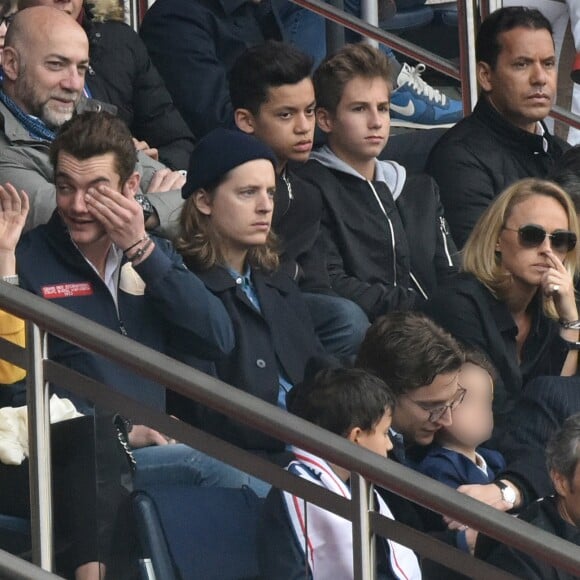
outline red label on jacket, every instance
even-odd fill
[[[47,299],[56,299],[73,297],[88,296],[93,294],[93,289],[90,282],[81,282],[77,283],[66,283],[47,286],[42,286],[42,296]]]

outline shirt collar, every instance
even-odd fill
[[[226,265],[226,269],[235,281],[236,280],[241,277],[246,284],[252,285],[251,276],[251,269],[249,265],[247,265],[245,270],[243,274],[239,273],[234,269]]]
[[[116,305],[117,303],[117,297],[119,293],[119,277],[117,274],[123,260],[123,251],[114,244],[111,244],[105,262],[105,273],[102,279],[111,294]],[[75,242],[71,239],[72,244],[77,248],[87,264],[95,271],[100,278],[101,276],[93,264],[79,249]]]
[[[549,144],[545,136],[546,132],[545,128],[544,127],[541,122],[537,121],[536,126],[536,134],[542,137],[542,146],[545,153],[547,153],[548,152]]]

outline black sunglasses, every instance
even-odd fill
[[[547,233],[545,229],[536,225],[529,224],[523,226],[518,229],[509,228],[504,226],[505,230],[517,232],[520,244],[524,247],[532,248],[540,246],[544,241],[547,236],[550,240],[552,248],[557,251],[564,252],[569,252],[575,248],[577,241],[577,237],[574,232],[564,230],[555,232],[551,234]]]
[[[0,16],[0,27],[3,23],[4,24],[8,27],[12,22],[15,16],[15,13],[5,16]]]

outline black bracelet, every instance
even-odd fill
[[[560,336],[561,339],[564,343],[568,350],[580,350],[580,341],[571,341],[564,338]]]
[[[133,263],[143,257],[143,256],[149,247],[153,244],[153,240],[150,238],[148,238],[146,243],[138,250],[131,256],[127,256],[128,261],[132,263]]]
[[[576,330],[580,330],[580,320],[569,321],[559,320],[559,324],[561,328],[565,329]]]
[[[134,248],[141,243],[149,239],[150,239],[148,235],[144,235],[146,236],[142,238],[137,241],[124,250],[123,249],[123,254],[125,254],[129,251]]]

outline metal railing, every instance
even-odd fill
[[[368,504],[368,480],[424,507],[449,516],[519,549],[530,552],[558,567],[573,573],[580,572],[580,555],[576,546],[480,503],[408,468],[374,454],[265,402],[41,298],[10,285],[0,282],[0,307],[27,320],[29,340],[26,351],[0,339],[0,357],[27,368],[28,395],[37,401],[28,401],[36,408],[37,416],[29,425],[32,440],[42,433],[44,441],[48,433],[47,391],[49,382],[56,383],[101,407],[118,412],[281,488],[306,499],[353,522],[355,574],[356,580],[373,578],[371,534],[379,533],[408,546],[425,556],[473,578],[509,579],[513,577],[427,535],[372,511]],[[167,388],[269,435],[305,449],[352,472],[353,490],[351,501],[297,477],[263,459],[233,445],[131,399],[79,373],[46,358],[43,336],[45,331],[129,368],[138,374],[164,384]],[[45,456],[30,455],[31,477],[38,477],[38,502],[32,502],[32,533],[37,547],[33,555],[35,563],[51,568],[46,555],[53,552],[51,532],[42,520],[43,504],[50,495],[50,467]],[[2,565],[11,567],[1,556]]]
[[[466,115],[472,111],[478,99],[478,86],[476,76],[475,41],[478,20],[478,16],[482,19],[486,17],[493,11],[501,7],[503,0],[457,0],[458,20],[459,66],[435,54],[378,27],[378,0],[361,0],[361,19],[344,11],[342,0],[288,0],[325,18],[327,22],[327,46],[336,47],[344,43],[343,27],[360,34],[373,43],[382,43],[408,57],[421,62],[427,66],[455,80],[460,80],[463,109]],[[137,31],[146,9],[152,5],[152,0],[125,0],[126,21]],[[555,119],[580,130],[580,116],[554,104],[551,115]]]

